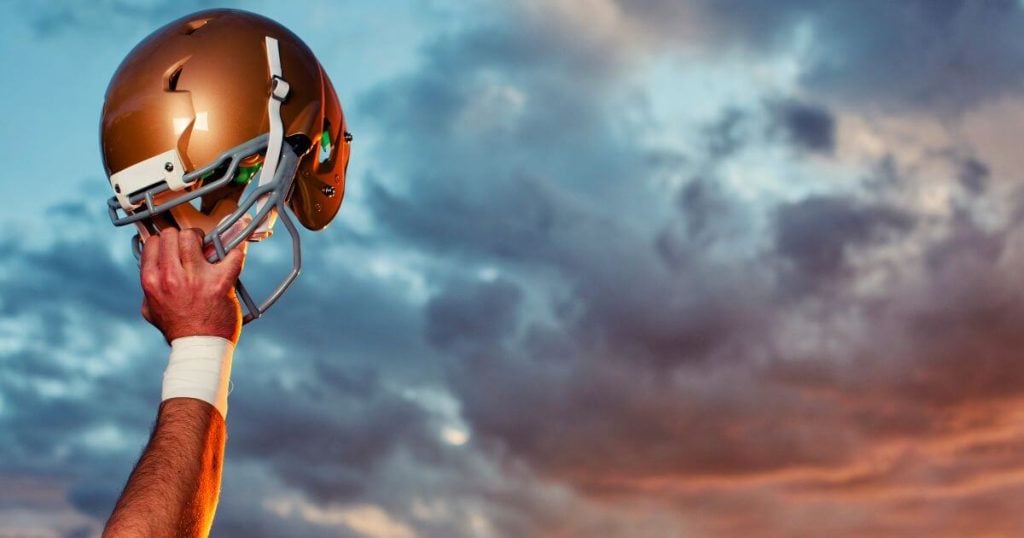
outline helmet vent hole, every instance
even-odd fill
[[[179,78],[183,69],[183,66],[179,66],[171,72],[167,78],[167,91],[176,91],[178,83]]]
[[[199,29],[204,26],[209,22],[210,18],[204,18],[186,22],[182,30],[182,34],[186,35],[190,35]]]

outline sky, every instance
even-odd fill
[[[227,3],[274,18],[307,41],[333,79],[355,137],[344,206],[328,230],[303,234],[304,274],[266,317],[246,327],[235,355],[223,488],[213,536],[378,538],[1019,536],[1024,533],[1024,288],[1024,155],[1020,150],[1024,110],[1024,3],[1007,0],[966,1],[388,0]],[[0,377],[0,537],[96,537],[148,437],[168,347],[139,316],[141,297],[127,230],[112,227],[104,211],[110,192],[99,157],[98,124],[105,86],[125,53],[159,25],[212,4],[199,0],[0,1],[0,85],[4,90],[0,133]],[[257,287],[273,284],[288,250],[274,239],[253,247],[243,277]]]

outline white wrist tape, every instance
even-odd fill
[[[198,399],[210,403],[226,418],[231,366],[234,346],[230,341],[220,337],[208,336],[179,337],[171,342],[172,349],[169,361],[163,377],[162,401],[174,398],[185,397]]]

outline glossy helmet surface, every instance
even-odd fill
[[[133,242],[137,255],[147,237],[169,227],[202,229],[213,262],[243,240],[257,241],[270,235],[278,217],[289,231],[293,244],[293,268],[266,300],[257,303],[239,282],[238,291],[246,310],[246,321],[260,317],[296,278],[301,267],[300,239],[289,213],[307,229],[321,230],[335,217],[343,200],[351,137],[334,86],[313,53],[296,35],[270,19],[240,10],[219,9],[197,12],[172,22],[150,34],[129,53],[115,72],[106,92],[100,127],[102,159],[114,193],[108,201],[108,211],[115,225],[135,224],[140,232]]]

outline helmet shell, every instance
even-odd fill
[[[156,30],[136,46],[120,64],[107,88],[100,125],[101,152],[107,176],[176,147],[187,173],[207,165],[224,152],[269,131],[268,108],[271,86],[265,47],[265,37],[277,38],[283,75],[291,90],[280,111],[286,137],[302,155],[289,205],[300,222],[309,229],[321,229],[335,217],[342,200],[349,152],[344,116],[333,85],[311,50],[292,32],[269,18],[240,10],[214,9],[187,15]],[[330,152],[321,152],[321,138],[326,130],[333,145]]]

